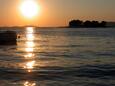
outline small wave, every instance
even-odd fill
[[[69,76],[74,77],[80,77],[95,78],[103,78],[108,77],[114,79],[115,79],[114,76],[115,78],[115,65],[105,64],[107,65],[89,65],[78,67],[58,67],[60,66],[49,67],[45,66],[47,67],[40,67],[42,68],[32,70],[32,72],[28,73],[30,72],[26,72],[28,71],[24,69],[18,69],[4,68],[0,68],[0,77],[1,75],[0,79],[1,78],[7,77],[6,78],[10,75],[11,76],[10,78],[16,77],[16,78],[20,77],[18,78],[26,78],[24,77],[28,76],[32,78],[36,78],[40,77],[38,78],[49,77],[68,77],[66,76],[71,77]]]

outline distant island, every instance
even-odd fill
[[[96,21],[93,20],[93,21],[88,20],[84,22],[80,20],[72,20],[70,21],[69,22],[69,28],[78,28],[83,27],[81,28],[85,27],[83,28],[87,27],[85,28],[90,28],[94,27],[92,28],[102,27],[106,27],[107,26],[107,22],[105,21],[100,21],[102,22]]]

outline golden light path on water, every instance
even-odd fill
[[[24,84],[24,86],[36,86],[36,83],[27,81],[25,81]]]
[[[27,70],[27,72],[32,72],[33,69],[34,69],[35,63],[36,62],[34,59],[35,59],[35,54],[34,54],[34,46],[35,46],[35,43],[34,43],[34,28],[33,27],[28,27],[26,28],[26,44],[25,44],[25,52],[28,54],[24,55],[25,59],[30,60],[30,61],[27,62],[24,65],[23,68]],[[25,86],[34,86],[34,85],[25,85]],[[28,84],[28,82],[25,83],[25,84]],[[31,60],[30,59],[31,59]]]

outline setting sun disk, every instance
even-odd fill
[[[32,18],[38,14],[39,13],[39,9],[40,9],[38,4],[36,4],[38,3],[33,0],[26,0],[23,2],[22,3],[20,7],[20,10],[23,15],[28,18]]]

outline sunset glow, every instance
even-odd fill
[[[114,12],[115,4],[115,0],[87,0],[89,1],[83,0],[0,0],[0,26],[27,26],[25,25],[44,27],[54,27],[63,26],[67,26],[69,21],[73,19],[79,19],[84,21],[87,20],[105,21],[115,21],[115,10]]]

